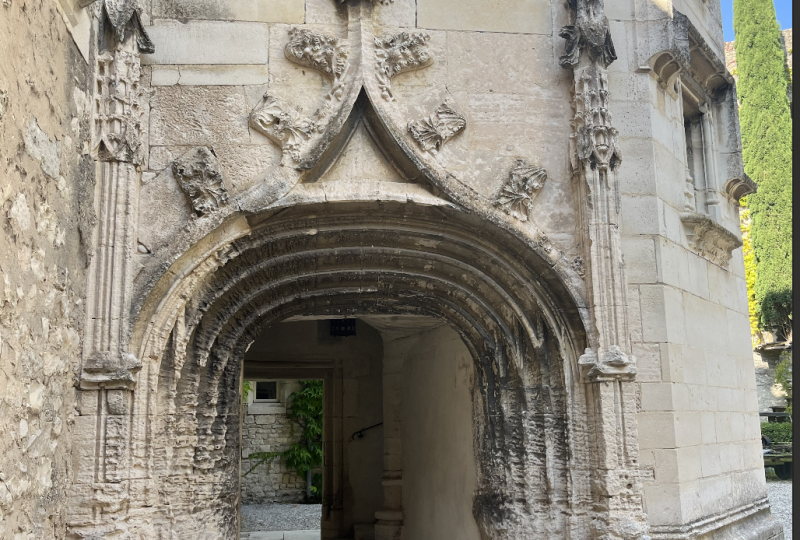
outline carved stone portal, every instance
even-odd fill
[[[412,33],[404,32],[399,34],[388,35],[375,39],[377,62],[377,77],[382,93],[382,97],[388,101],[394,101],[391,86],[391,79],[400,74],[427,67],[433,64],[434,59],[427,45],[431,35],[424,33]]]
[[[535,198],[543,188],[547,180],[547,173],[543,168],[529,165],[525,160],[519,159],[515,168],[510,172],[509,177],[498,194],[495,205],[501,207],[509,214],[522,221],[528,221]]]
[[[682,221],[688,228],[687,233],[690,243],[690,247],[700,255],[720,266],[727,266],[732,257],[732,252],[742,246],[743,242],[734,234],[713,220],[707,214],[693,213],[684,213],[680,215]]]
[[[223,183],[223,177],[218,167],[216,157],[212,150],[206,147],[198,147],[186,153],[173,163],[172,170],[177,181],[189,200],[195,214],[199,216],[212,212],[228,201],[228,193]]]
[[[444,144],[466,129],[466,118],[446,104],[442,104],[431,116],[418,121],[409,122],[408,128],[412,136],[424,151],[430,152],[435,155],[441,150]]]

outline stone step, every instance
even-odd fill
[[[318,531],[296,531],[274,532],[245,532],[241,534],[241,540],[320,540],[321,536],[321,531],[317,530]]]

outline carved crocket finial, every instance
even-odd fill
[[[302,144],[311,138],[318,128],[317,124],[310,119],[302,118],[299,112],[285,105],[275,97],[265,94],[263,101],[250,115],[249,124],[252,128],[268,138],[281,148],[283,155],[282,166],[288,157],[299,163]]]
[[[564,27],[560,33],[561,37],[567,40],[566,50],[559,63],[566,68],[575,68],[580,61],[582,50],[586,49],[590,59],[602,61],[605,68],[617,59],[609,27],[609,21],[604,12],[603,0],[568,0],[569,6],[576,15],[575,24]]]
[[[525,160],[519,159],[516,164],[515,168],[510,171],[509,176],[498,194],[495,205],[501,208],[511,215],[522,221],[529,221],[534,199],[543,188],[547,180],[547,173],[542,167],[530,166]]]
[[[424,151],[430,152],[435,155],[441,150],[444,144],[466,129],[466,118],[446,104],[442,104],[431,116],[418,121],[409,122],[408,128],[412,136]]]
[[[404,32],[399,34],[387,35],[375,39],[377,63],[377,77],[382,93],[382,97],[388,101],[394,101],[391,88],[391,79],[403,73],[427,67],[433,64],[434,59],[428,47],[430,35],[426,33],[412,33]]]

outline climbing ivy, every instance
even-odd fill
[[[734,26],[736,34],[736,48],[739,76],[738,89],[744,161],[747,174],[759,185],[758,192],[748,197],[746,203],[750,210],[752,219],[751,236],[756,268],[754,291],[759,328],[777,334],[778,339],[787,339],[791,334],[792,308],[792,118],[787,94],[788,76],[773,0],[734,0]]]
[[[792,400],[792,355],[790,350],[781,355],[781,360],[776,367],[775,382],[778,387],[783,391],[787,399],[791,404]],[[789,406],[786,411],[792,415],[792,406]]]
[[[759,327],[758,310],[758,305],[755,294],[756,274],[757,270],[756,265],[756,261],[752,243],[751,232],[752,221],[750,211],[747,207],[745,202],[742,202],[742,206],[740,214],[740,220],[742,232],[744,262],[746,283],[748,294],[749,317],[751,329],[751,336],[753,341],[753,345],[756,346],[761,342],[761,335]]]
[[[255,462],[243,476],[247,476],[262,465],[270,466],[277,459],[283,459],[288,467],[296,472],[298,476],[305,478],[307,484],[306,497],[308,502],[318,501],[321,495],[321,475],[312,473],[321,466],[323,461],[322,437],[323,431],[323,381],[300,381],[301,390],[290,395],[289,399],[291,406],[287,412],[287,416],[293,421],[291,435],[294,436],[294,424],[298,425],[303,430],[299,441],[292,444],[290,448],[282,452],[261,452],[250,454],[249,459]]]

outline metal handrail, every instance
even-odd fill
[[[352,435],[351,440],[353,442],[356,438],[360,439],[364,439],[364,433],[371,430],[381,426],[385,424],[382,422],[380,423],[366,428],[356,432]]]

